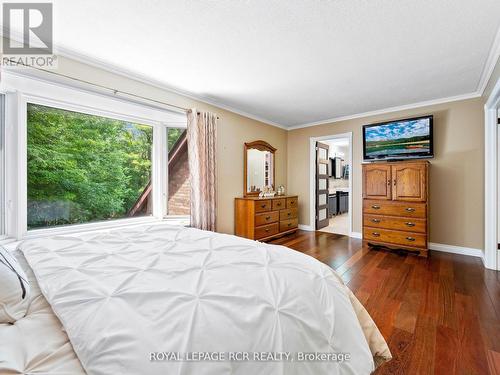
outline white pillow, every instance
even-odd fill
[[[20,266],[17,261],[7,250],[0,246],[0,323],[13,323],[17,320],[25,316],[29,305],[30,286],[25,273]]]

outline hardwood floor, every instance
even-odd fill
[[[375,374],[500,374],[500,272],[486,270],[479,258],[456,255],[432,251],[427,259],[404,253],[399,254],[380,250],[372,250],[362,246],[361,240],[328,233],[299,231],[296,235],[277,239],[270,243],[283,245],[310,255],[329,265],[336,270],[372,316],[389,345],[394,359],[377,370]]]

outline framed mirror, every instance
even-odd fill
[[[276,149],[266,142],[261,140],[248,143],[245,143],[244,148],[244,195],[247,196],[258,195],[263,190],[265,186],[275,186],[275,153]]]

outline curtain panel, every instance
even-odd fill
[[[191,226],[200,229],[214,231],[216,230],[216,218],[217,200],[216,181],[217,171],[216,154],[217,132],[217,115],[209,112],[199,112],[195,109],[190,109],[187,114],[188,121],[187,130],[189,170],[191,191]]]

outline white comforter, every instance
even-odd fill
[[[24,242],[21,247],[38,280],[42,291],[66,330],[75,351],[88,374],[243,374],[310,375],[333,374],[369,374],[374,368],[372,355],[348,296],[349,291],[332,269],[311,257],[287,248],[194,229],[159,224],[73,236],[60,236]],[[304,353],[331,353],[313,361],[299,360]],[[207,355],[213,361],[205,361]]]

